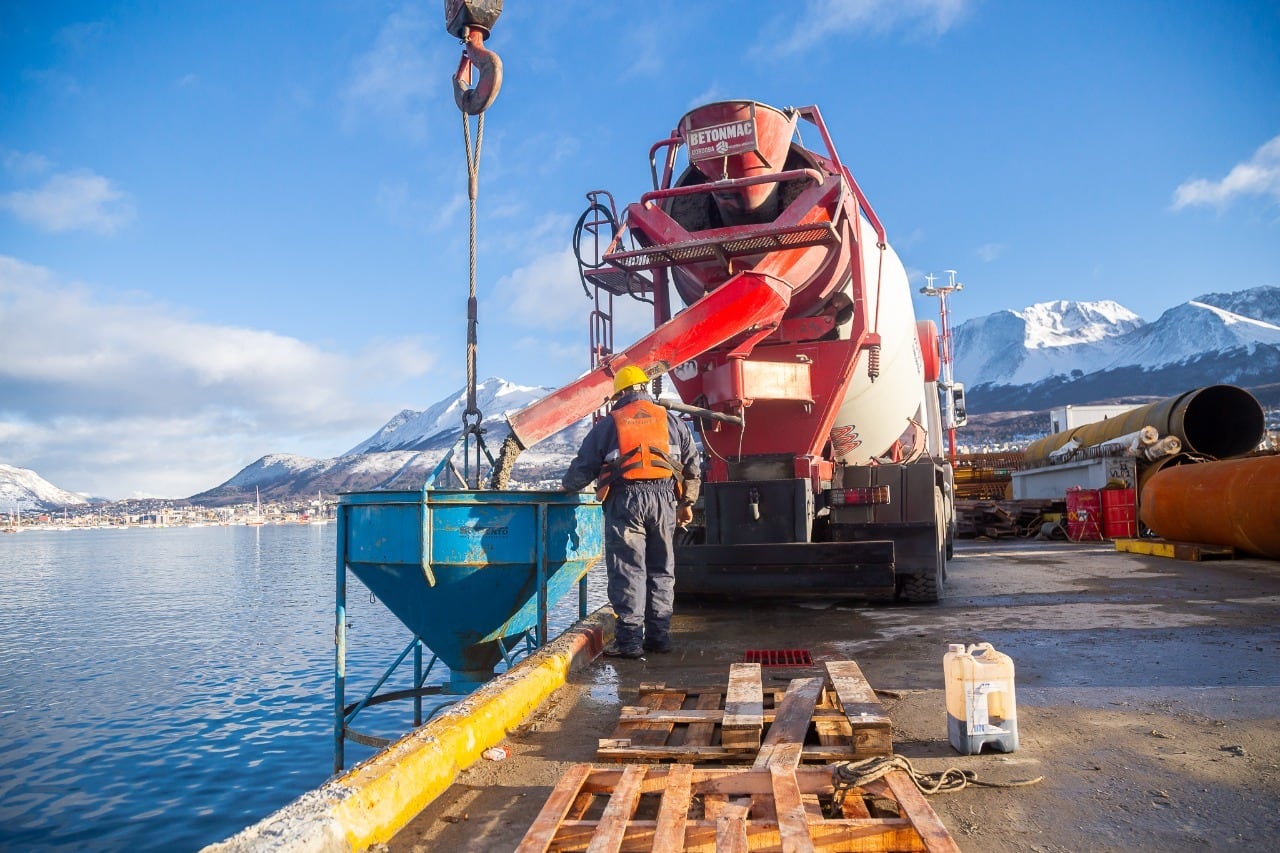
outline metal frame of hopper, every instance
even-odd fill
[[[391,740],[361,733],[351,728],[351,724],[364,709],[392,701],[412,698],[414,702],[414,728],[420,726],[442,710],[470,694],[481,683],[461,682],[426,685],[425,681],[440,658],[435,652],[424,669],[423,648],[430,650],[425,641],[410,628],[413,638],[359,702],[346,704],[347,621],[346,616],[348,557],[345,544],[348,540],[348,512],[352,506],[360,506],[363,495],[341,495],[336,515],[337,552],[335,585],[334,772],[339,774],[345,767],[345,740],[377,748],[388,745]],[[547,554],[548,528],[548,504],[538,502],[535,546],[537,619],[535,624],[516,636],[509,648],[500,638],[497,642],[503,662],[509,669],[522,657],[545,645],[549,639],[549,609]],[[376,693],[413,651],[414,688]],[[431,531],[431,526],[427,517],[432,489],[425,488],[415,493],[365,493],[377,496],[370,500],[384,501],[395,494],[414,495],[422,502],[424,530]],[[587,616],[587,577],[585,573],[577,582],[579,620]],[[423,696],[442,696],[455,697],[436,706],[423,718]],[[424,561],[423,570],[430,583],[434,585],[431,569]],[[423,547],[430,554],[429,533]]]

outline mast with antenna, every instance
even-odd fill
[[[949,457],[954,465],[956,457],[955,433],[957,426],[956,396],[955,391],[957,386],[953,378],[953,364],[952,341],[949,319],[949,296],[964,289],[964,285],[956,280],[957,270],[943,270],[948,276],[948,284],[941,286],[935,286],[936,277],[931,273],[925,276],[928,285],[920,289],[920,294],[939,297],[941,328],[939,340],[940,374],[939,388],[941,393],[943,406],[943,425],[947,432]]]

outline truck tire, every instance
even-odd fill
[[[936,603],[942,599],[945,570],[947,544],[945,506],[941,492],[935,490],[935,530],[934,565],[919,573],[906,576],[902,579],[899,594],[903,600],[913,603]]]

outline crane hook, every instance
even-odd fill
[[[484,46],[485,31],[477,27],[464,27],[462,39],[465,48],[454,77],[454,90],[455,100],[460,110],[469,115],[478,115],[489,108],[498,95],[502,81],[502,62],[498,55]],[[478,72],[478,79],[474,79],[473,70]]]

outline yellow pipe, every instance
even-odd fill
[[[229,839],[205,848],[204,853],[236,853],[274,849],[301,851],[359,851],[387,841],[452,784],[461,770],[479,759],[484,750],[500,741],[567,679],[568,672],[597,658],[613,631],[613,618],[607,611],[598,611],[428,724],[408,734],[374,756]]]
[[[1265,428],[1262,407],[1249,391],[1231,385],[1215,385],[1197,389],[1151,404],[1129,410],[1109,419],[1080,426],[1045,437],[1030,444],[1024,452],[1024,459],[1031,467],[1046,464],[1052,452],[1074,440],[1082,447],[1090,447],[1153,425],[1161,437],[1172,434],[1180,439],[1183,451],[1220,458],[1227,458],[1249,452],[1262,440]]]

